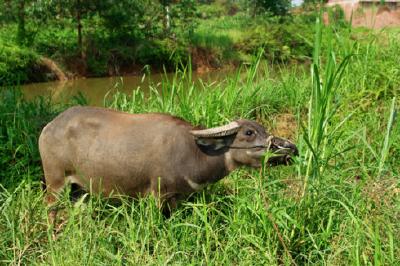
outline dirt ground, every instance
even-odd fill
[[[329,3],[326,5],[331,6],[340,5],[344,11],[346,19],[349,21],[352,15],[352,25],[356,27],[366,27],[376,29],[381,29],[387,27],[400,27],[400,6],[396,9],[392,9],[386,6],[376,6],[363,7],[357,3],[341,2],[336,2],[332,3]],[[329,23],[329,19],[327,14],[325,14],[324,19],[324,23]]]

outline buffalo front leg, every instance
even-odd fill
[[[163,215],[167,218],[169,218],[172,214],[172,213],[177,207],[177,200],[175,196],[172,196],[166,200],[164,205],[163,205],[161,210]]]
[[[168,188],[169,188],[168,184],[163,183],[161,178],[158,178],[156,181],[152,182],[151,189],[151,193],[154,197],[156,201],[158,209],[161,211],[164,216],[168,218],[171,214],[174,209],[176,209],[177,205],[176,198],[176,194],[175,192],[171,192]]]

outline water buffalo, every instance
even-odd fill
[[[273,136],[265,131],[264,127],[253,121],[241,119],[220,127],[205,129],[198,128],[179,118],[166,114],[153,113],[145,114],[132,114],[101,108],[79,106],[70,108],[59,115],[44,128],[39,139],[39,148],[43,166],[47,191],[46,200],[49,205],[55,203],[58,195],[67,184],[74,184],[86,190],[90,190],[95,193],[101,193],[107,196],[120,194],[135,197],[151,193],[162,201],[174,205],[176,198],[199,190],[208,184],[216,182],[238,167],[243,166],[260,167],[263,155],[268,150],[276,154],[267,161],[271,164],[285,164],[292,156],[297,154],[297,147],[287,140]]]

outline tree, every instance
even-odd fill
[[[144,27],[146,16],[145,12],[147,5],[151,5],[148,0],[121,0],[117,1],[109,0],[98,0],[97,10],[99,15],[104,22],[104,24],[110,31],[110,33],[127,32],[136,32],[138,35],[141,30],[141,27]]]
[[[170,31],[171,21],[171,17],[170,5],[172,2],[172,0],[160,0],[160,3],[163,7],[163,13],[164,11],[163,18],[163,23],[165,32],[167,33]]]
[[[9,0],[5,1],[2,1],[1,8],[2,12],[1,13],[1,19],[8,22],[12,21],[17,22],[17,34],[16,38],[18,43],[21,45],[25,44],[26,34],[26,7],[27,1],[23,0]]]
[[[181,32],[186,32],[190,37],[192,35],[196,26],[195,15],[196,17],[197,8],[196,1],[194,0],[181,0],[180,2],[176,4],[174,10],[175,8],[174,16],[178,21],[180,28]]]
[[[7,0],[3,1],[0,1],[0,21],[4,23],[8,23],[12,22],[17,24],[17,31],[16,38],[17,42],[21,45],[30,45],[33,41],[33,40],[41,25],[43,25],[51,16],[48,9],[52,5],[53,1],[44,1],[22,0]]]
[[[72,18],[76,24],[77,40],[78,53],[83,63],[86,58],[85,48],[83,42],[83,25],[82,20],[90,17],[97,12],[98,0],[56,0],[54,1],[46,1],[53,3],[51,10],[55,13],[52,15],[60,16],[68,18]]]

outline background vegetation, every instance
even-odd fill
[[[239,117],[255,119],[277,134],[295,140],[301,153],[292,166],[259,169],[241,169],[182,202],[170,218],[163,217],[157,209],[153,198],[123,199],[119,206],[92,195],[73,204],[67,191],[61,200],[60,221],[54,229],[49,226],[40,181],[43,175],[37,148],[37,139],[42,127],[60,112],[72,105],[87,103],[79,94],[66,103],[56,104],[43,97],[27,102],[16,87],[5,87],[0,92],[0,264],[50,264],[54,265],[107,264],[174,264],[309,265],[400,265],[400,164],[400,127],[397,116],[400,86],[399,51],[400,32],[395,29],[376,32],[364,29],[351,29],[344,23],[327,27],[315,22],[317,15],[284,18],[268,17],[268,22],[281,29],[264,32],[245,20],[246,14],[224,17],[218,15],[224,8],[215,3],[210,16],[191,33],[190,39],[196,46],[220,51],[222,58],[241,42],[243,48],[264,46],[266,50],[241,54],[250,63],[238,68],[237,74],[210,85],[192,82],[190,65],[176,70],[173,78],[164,80],[160,86],[152,85],[148,95],[138,89],[129,94],[118,93],[105,101],[107,107],[130,112],[168,112],[200,125],[214,126]],[[290,38],[281,32],[288,27],[297,32],[287,42],[300,38],[295,51],[290,50],[289,60],[278,63],[268,47],[273,47],[277,37]],[[32,58],[38,55],[39,32],[27,50],[33,49]],[[305,64],[289,64],[293,53],[295,58],[306,58]],[[287,55],[287,50],[280,41],[275,55]],[[50,26],[45,31],[66,34],[67,30]],[[263,27],[262,18],[256,13],[253,24]],[[15,24],[2,28],[3,32],[16,30]],[[311,40],[302,38],[303,32],[309,32]],[[236,32],[237,28],[247,28],[243,35]],[[69,38],[53,39],[68,43]],[[97,34],[108,34],[104,27]]]
[[[219,68],[229,65],[237,65],[243,62],[249,63],[261,47],[265,48],[267,58],[277,61],[303,60],[312,54],[310,43],[312,36],[310,27],[304,25],[302,16],[292,17],[289,13],[290,2],[286,1],[243,0],[237,1],[230,0],[206,1],[184,0],[180,1],[158,0],[124,0],[115,5],[115,1],[79,0],[56,1],[2,0],[0,4],[0,84],[15,84],[57,78],[37,60],[42,57],[51,59],[56,63],[70,76],[102,76],[140,73],[145,65],[150,65],[155,72],[163,71],[163,66],[170,71],[175,69],[177,65],[186,65],[190,56],[194,69],[201,67],[211,69]],[[301,35],[297,30],[297,25],[303,25]]]

